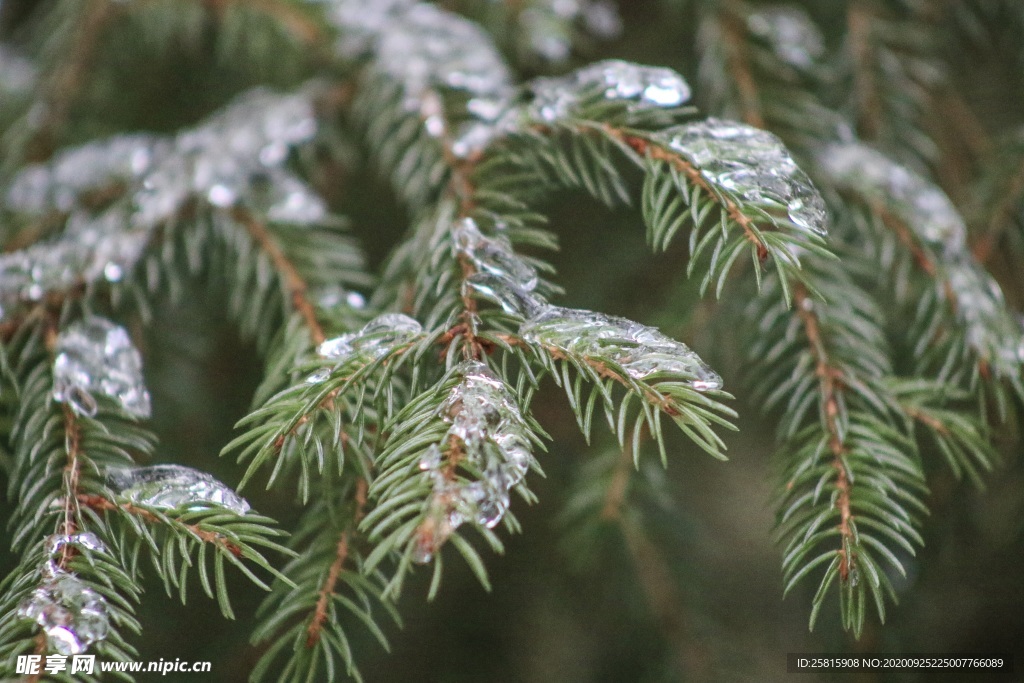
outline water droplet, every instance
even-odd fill
[[[808,177],[797,165],[779,138],[769,132],[741,123],[713,118],[671,128],[664,133],[671,148],[687,157],[701,172],[705,178],[719,188],[767,208],[786,211],[789,219],[793,224],[821,235],[827,234],[827,215],[823,199]]]
[[[846,143],[827,146],[817,158],[818,167],[824,177],[840,191],[854,194],[871,203],[880,202],[921,239],[947,256],[956,256],[964,253],[966,241],[966,227],[962,218],[946,194],[938,187],[917,173],[897,163],[875,149],[859,143]]]
[[[116,400],[124,411],[137,417],[146,418],[151,414],[150,396],[143,382],[141,356],[132,344],[126,330],[103,318],[90,316],[67,327],[58,337],[55,351],[57,355],[54,364],[54,399],[59,402],[66,402],[79,414],[92,416],[96,411],[95,393],[104,394]]]
[[[110,485],[121,496],[136,503],[162,509],[170,509],[182,507],[208,507],[212,504],[223,506],[240,515],[246,514],[250,508],[249,504],[233,490],[208,474],[191,468],[177,465],[155,465],[151,466],[111,470],[107,474]]]
[[[403,314],[389,313],[376,317],[365,325],[359,332],[346,334],[328,340],[320,344],[317,351],[321,356],[342,362],[351,356],[356,355],[372,360],[383,357],[396,347],[412,341],[422,334],[422,326],[415,320]]]

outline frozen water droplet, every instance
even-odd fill
[[[319,355],[325,358],[336,359],[341,359],[346,357],[351,354],[352,350],[350,343],[353,335],[342,335],[342,336],[326,340],[319,345],[317,350]]]
[[[823,199],[809,178],[797,165],[779,138],[769,132],[741,123],[713,118],[671,128],[664,133],[671,148],[687,157],[700,171],[705,178],[718,187],[751,202],[773,209],[786,211],[789,219],[793,224],[821,235],[826,234],[827,215]]]
[[[435,470],[441,465],[442,459],[442,455],[440,450],[437,445],[433,445],[428,449],[420,459],[418,465],[420,470],[426,472]]]
[[[52,576],[45,579],[18,608],[18,616],[35,622],[46,636],[48,650],[69,656],[82,653],[91,645],[105,638],[109,628],[109,620],[107,604],[103,596],[87,586],[73,574],[59,569]]]
[[[506,489],[499,489],[489,486],[486,482],[476,481],[467,485],[463,492],[463,496],[467,502],[475,511],[475,518],[477,523],[488,528],[493,528],[501,521],[509,506],[509,497]]]
[[[124,271],[121,265],[117,263],[109,262],[103,268],[103,277],[109,282],[119,282],[123,279]]]
[[[842,192],[855,194],[868,201],[881,203],[921,239],[949,257],[964,253],[966,240],[966,228],[963,220],[945,193],[922,176],[892,160],[877,150],[860,143],[831,144],[818,156],[817,163],[822,175]]]
[[[358,310],[365,309],[366,301],[363,295],[357,292],[349,292],[346,297],[346,303],[351,307]]]
[[[91,316],[68,326],[58,337],[56,347],[57,356],[54,365],[54,399],[59,402],[66,402],[80,414],[91,416],[97,410],[93,394],[100,393],[115,399],[123,410],[137,417],[149,417],[151,411],[150,396],[143,383],[141,358],[124,329],[103,318]]]
[[[747,25],[752,33],[766,41],[780,60],[792,66],[805,69],[813,65],[824,53],[824,40],[822,34],[804,9],[787,5],[759,7],[747,17]]]
[[[307,377],[305,381],[308,384],[318,384],[324,382],[330,377],[331,373],[330,368],[321,368]]]
[[[234,205],[237,198],[235,191],[226,185],[218,183],[212,186],[209,190],[207,195],[209,202],[215,206],[222,208],[228,208]]]
[[[83,532],[70,535],[52,535],[46,539],[46,549],[48,554],[52,556],[60,553],[65,546],[70,545],[90,551],[95,552],[106,552],[106,547],[94,533],[90,532]]]
[[[179,465],[155,465],[125,469],[112,470],[107,473],[110,484],[123,497],[136,503],[163,509],[183,507],[208,507],[212,504],[223,506],[240,515],[246,514],[250,508],[248,502],[228,487],[207,473]]]

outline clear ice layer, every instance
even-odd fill
[[[227,508],[239,515],[245,515],[250,509],[249,503],[232,489],[208,474],[191,468],[177,465],[155,465],[143,467],[127,468],[109,471],[107,475],[110,486],[117,491],[118,495],[135,503],[162,509],[205,507],[217,505]]]
[[[149,417],[151,412],[150,397],[143,380],[141,356],[132,343],[125,329],[99,316],[91,316],[67,326],[57,337],[53,395],[56,401],[65,402],[80,415],[93,416],[98,408],[93,395],[102,394],[114,399],[125,412],[140,418]]]
[[[520,335],[530,343],[554,348],[567,353],[595,358],[609,358],[622,367],[632,378],[640,380],[656,377],[663,377],[688,384],[699,391],[716,390],[722,387],[722,379],[687,346],[666,336],[658,330],[627,319],[586,310],[551,306],[547,306],[520,326]]]
[[[771,133],[742,123],[714,118],[670,128],[661,134],[670,148],[682,154],[698,168],[705,179],[715,186],[736,195],[746,201],[785,211],[793,224],[821,235],[827,233],[827,215],[823,199],[809,178],[797,165],[780,139]]]
[[[941,189],[918,174],[897,163],[875,149],[860,143],[843,143],[828,146],[819,155],[817,161],[820,173],[842,193],[851,193],[887,209],[931,247],[948,256],[962,254],[966,247],[966,225],[948,197]]]

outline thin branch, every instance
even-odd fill
[[[356,480],[355,503],[355,509],[353,517],[340,536],[336,546],[335,558],[321,587],[313,616],[307,629],[306,647],[311,648],[319,641],[323,625],[328,617],[328,610],[330,599],[335,593],[336,586],[349,555],[350,542],[365,512],[368,485],[365,479],[361,478]]]
[[[118,510],[143,520],[151,525],[161,525],[165,524],[163,519],[150,511],[130,503],[118,503],[96,494],[78,494],[77,503],[94,510],[103,512]],[[243,553],[242,549],[222,534],[204,529],[200,525],[185,523],[176,518],[166,518],[179,524],[189,532],[203,542],[223,547],[237,557],[241,557]]]
[[[291,299],[293,305],[303,318],[314,344],[318,345],[326,340],[326,334],[316,315],[315,309],[307,296],[308,286],[305,280],[263,223],[247,210],[236,206],[231,212],[233,218],[244,226],[253,239],[268,256],[282,279]]]
[[[842,391],[842,371],[832,365],[825,349],[818,317],[813,311],[809,294],[803,285],[798,285],[794,292],[794,303],[801,321],[815,361],[823,407],[824,420],[829,437],[828,445],[833,457],[833,466],[837,472],[836,487],[838,493],[835,505],[840,514],[839,528],[841,543],[838,553],[840,558],[839,573],[843,581],[847,578],[853,558],[847,557],[846,546],[853,543],[853,536],[850,524],[852,517],[850,498],[850,484],[844,463],[846,450],[837,421],[839,412],[838,394]]]
[[[667,162],[678,171],[685,175],[689,182],[700,187],[714,201],[722,206],[731,220],[741,227],[747,240],[756,247],[759,261],[765,261],[769,254],[767,246],[758,235],[752,219],[744,214],[740,207],[732,199],[720,196],[712,187],[696,167],[680,155],[672,152],[642,137],[630,134],[625,131],[606,124],[601,127],[607,135],[629,147],[642,157],[649,156],[653,159]]]
[[[727,52],[727,67],[737,88],[742,118],[747,124],[760,128],[765,128],[765,122],[761,109],[759,90],[750,65],[747,43],[748,35],[740,9],[729,3],[727,8],[718,17],[722,30],[723,41]]]
[[[1024,160],[1010,178],[1006,191],[993,209],[990,217],[985,235],[978,242],[973,251],[975,258],[982,264],[986,263],[991,257],[1006,227],[1013,208],[1024,195]]]
[[[877,88],[877,84],[873,68],[871,38],[873,17],[867,2],[849,2],[847,16],[849,46],[854,67],[855,90],[858,108],[858,133],[861,138],[869,141],[877,139],[881,130],[882,106]]]

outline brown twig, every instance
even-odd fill
[[[77,494],[77,502],[84,506],[97,511],[110,511],[119,510],[141,519],[151,524],[162,524],[163,522],[160,517],[145,509],[129,503],[117,503],[97,494]],[[241,557],[243,553],[241,547],[227,539],[224,535],[203,529],[199,524],[182,524],[192,534],[203,542],[223,547],[237,557]]]
[[[1006,227],[1008,219],[1014,206],[1024,195],[1024,162],[1011,177],[1005,193],[994,207],[989,220],[986,233],[978,242],[973,250],[974,257],[982,264],[986,263],[991,257]]]
[[[759,90],[751,69],[749,57],[747,53],[747,32],[740,9],[729,6],[719,16],[723,40],[727,53],[727,67],[737,88],[743,121],[752,126],[764,128],[765,122],[761,109]]]
[[[878,92],[872,61],[871,37],[873,16],[867,2],[849,2],[847,16],[847,23],[850,50],[855,69],[855,89],[858,100],[858,133],[861,138],[869,141],[877,139],[881,129],[882,107]]]
[[[602,130],[609,136],[628,146],[641,156],[649,156],[653,159],[667,162],[678,171],[685,175],[688,181],[704,190],[711,199],[722,206],[731,220],[741,227],[747,240],[755,246],[759,260],[763,262],[767,259],[769,253],[766,245],[757,234],[753,220],[744,214],[739,206],[733,200],[719,195],[711,186],[698,169],[683,157],[659,146],[651,144],[647,139],[629,134],[621,130],[605,124]]]
[[[307,296],[308,286],[305,280],[263,223],[249,211],[241,207],[234,207],[232,211],[232,217],[246,228],[252,238],[268,256],[281,277],[295,307],[302,317],[315,344],[319,344],[326,340],[326,335],[317,317],[314,307]]]
[[[311,648],[319,641],[323,626],[328,617],[328,609],[331,597],[334,595],[337,584],[349,555],[350,540],[365,511],[368,485],[365,479],[359,478],[356,483],[355,500],[355,509],[352,520],[341,534],[336,546],[335,557],[322,584],[312,618],[307,628],[306,648]]]
[[[842,370],[831,365],[823,340],[818,317],[813,311],[813,305],[805,286],[799,285],[794,289],[794,303],[802,324],[815,361],[826,426],[829,436],[828,445],[833,457],[833,466],[837,473],[836,486],[838,493],[835,505],[840,514],[839,530],[842,543],[838,553],[840,557],[839,573],[843,581],[847,578],[853,558],[846,555],[846,544],[852,542],[853,536],[850,524],[852,517],[850,498],[850,485],[845,466],[846,450],[837,421],[839,412],[838,394],[842,391]]]

